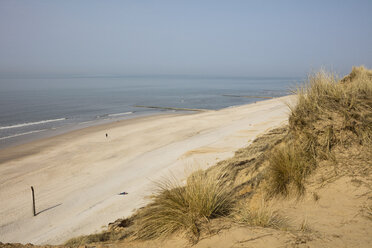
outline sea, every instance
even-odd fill
[[[137,105],[178,108],[203,109],[216,110],[233,106],[242,105],[264,100],[264,98],[244,97],[239,96],[278,97],[290,94],[291,90],[304,80],[300,78],[250,77],[202,77],[183,75],[185,76],[86,76],[52,77],[6,77],[0,78],[0,149],[24,143],[44,137],[49,137],[85,127],[126,119],[149,115],[178,112],[184,110],[168,110],[139,107]]]

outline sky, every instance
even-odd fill
[[[139,0],[104,1],[86,0],[41,1],[37,0],[0,0],[0,76],[19,75],[94,75],[109,74],[132,75],[156,75],[160,74],[177,75],[267,76],[296,77],[324,67],[340,74],[347,74],[353,65],[364,65],[372,69],[372,1],[330,1],[286,1],[190,0],[149,1]]]

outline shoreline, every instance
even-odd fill
[[[41,244],[59,244],[74,236],[101,231],[102,227],[115,220],[132,214],[133,210],[147,203],[143,197],[151,193],[152,182],[172,173],[179,179],[183,179],[190,170],[207,168],[222,160],[232,156],[236,150],[248,145],[254,138],[268,130],[286,123],[288,110],[285,102],[292,102],[295,97],[291,95],[250,104],[230,107],[215,111],[209,111],[190,114],[182,113],[162,114],[117,121],[106,124],[84,128],[56,136],[9,148],[0,150],[0,188],[0,197],[8,200],[1,203],[0,230],[1,242],[15,242]],[[35,217],[31,216],[30,193],[29,186],[34,186],[36,193],[36,207],[39,214]],[[127,196],[118,196],[122,191],[129,192]]]
[[[114,118],[102,119],[92,120],[83,122],[69,123],[65,125],[59,127],[47,129],[32,131],[28,134],[10,137],[11,141],[6,142],[7,139],[0,140],[0,151],[4,149],[10,148],[30,143],[36,141],[49,138],[54,137],[61,135],[78,130],[80,130],[91,127],[96,126],[105,125],[114,122],[127,120],[139,118],[149,116],[167,114],[167,113],[158,112],[154,112],[137,112],[127,116]],[[1,143],[2,141],[6,143]]]
[[[17,149],[24,150],[24,146],[36,142],[35,145],[39,148],[38,142],[42,142],[45,140],[89,128],[101,126],[108,125],[112,123],[121,122],[131,120],[139,120],[142,118],[152,117],[164,115],[172,115],[195,114],[199,112],[204,112],[215,111],[254,104],[257,102],[266,101],[272,99],[280,98],[290,96],[288,95],[285,96],[266,98],[259,99],[259,100],[253,103],[244,104],[240,105],[234,105],[219,109],[200,109],[178,108],[168,107],[146,106],[138,105],[138,107],[144,108],[157,109],[161,109],[164,111],[154,112],[149,112],[139,113],[131,115],[116,119],[108,119],[94,120],[88,121],[84,123],[79,123],[71,124],[54,129],[50,129],[40,132],[31,133],[25,135],[26,137],[19,136],[14,138],[19,139],[8,144],[0,144],[0,164],[9,160],[10,159],[3,155],[5,153],[9,150]]]
[[[153,115],[160,114],[161,112],[172,111],[182,112],[201,111],[219,110],[225,108],[253,103],[254,100],[250,100],[244,103],[237,101],[233,101],[229,104],[212,104],[209,109],[203,109],[199,106],[186,104],[185,106],[175,104],[175,106],[169,105],[159,105],[155,100],[154,105],[149,104],[139,105],[129,105],[121,109],[108,109],[104,112],[94,111],[98,113],[91,115],[87,115],[82,112],[81,115],[73,115],[66,113],[65,114],[44,116],[36,119],[30,117],[24,120],[10,121],[9,122],[2,119],[2,123],[0,126],[0,149],[19,145],[43,138],[50,137],[65,133],[71,131],[84,128],[90,126],[100,125],[118,120],[136,118],[140,116]],[[256,100],[259,101],[265,99],[264,97],[255,96]]]
[[[62,142],[66,142],[66,139],[74,138],[78,135],[84,135],[88,134],[92,132],[104,131],[106,129],[112,128],[118,125],[122,125],[129,124],[135,122],[145,121],[152,118],[156,118],[160,116],[169,116],[185,114],[186,113],[163,113],[160,112],[156,113],[139,116],[134,116],[131,118],[122,119],[118,120],[102,120],[98,123],[96,122],[91,125],[78,127],[80,125],[76,125],[72,128],[61,128],[58,133],[39,134],[35,137],[29,138],[31,139],[26,139],[19,144],[11,145],[0,149],[0,165],[10,160],[20,158],[32,154],[33,151],[37,150],[42,149],[48,146],[54,146]],[[51,144],[55,142],[57,144]],[[15,155],[14,153],[18,151]]]

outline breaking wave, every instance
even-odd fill
[[[45,120],[34,122],[24,123],[18,124],[7,126],[0,127],[0,130],[2,130],[16,128],[24,127],[34,125],[42,124],[46,123],[62,121],[68,119],[66,118],[60,118],[58,119]]]
[[[1,137],[0,140],[8,139],[11,138],[19,136],[26,135],[28,134],[41,132],[46,130],[48,129],[44,129],[40,130],[37,130],[28,132],[22,133],[17,134],[4,137]]]

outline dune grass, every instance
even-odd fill
[[[286,219],[279,215],[277,211],[269,204],[262,199],[258,204],[254,204],[250,201],[248,201],[238,204],[234,211],[233,217],[236,222],[250,226],[254,226],[267,227],[278,229],[283,228],[287,226]]]
[[[228,215],[232,208],[234,200],[229,187],[224,184],[222,180],[223,174],[219,173],[207,174],[202,171],[197,171],[188,177],[186,186],[182,186],[174,179],[166,179],[157,184],[157,190],[155,194],[151,196],[152,202],[140,213],[137,224],[136,237],[140,239],[149,239],[163,237],[181,230],[193,241],[197,241],[200,234],[200,229],[203,222],[207,222],[209,219]]]
[[[305,190],[304,181],[306,177],[310,174],[315,167],[315,162],[312,157],[308,155],[299,147],[294,144],[285,143],[273,150],[270,155],[269,159],[270,165],[268,175],[270,179],[271,185],[271,194],[277,194],[288,195],[291,191],[295,191],[298,195],[302,195]]]
[[[351,131],[356,137],[360,143],[366,144],[371,142],[372,120],[372,71],[368,70],[363,67],[354,67],[350,75],[339,81],[333,74],[322,71],[309,76],[307,85],[297,90],[298,102],[296,106],[291,109],[291,114],[289,120],[290,128],[293,134],[299,136],[304,135],[309,137],[310,142],[317,153],[314,155],[318,155],[319,151],[330,150],[335,143],[345,142],[346,135],[342,137],[342,132]]]
[[[64,245],[64,246],[71,247],[78,247],[85,244],[97,243],[98,242],[113,241],[120,240],[125,238],[129,235],[127,230],[120,230],[122,231],[117,231],[115,232],[111,231],[107,231],[95,234],[85,235],[76,237],[68,240]]]
[[[270,166],[268,176],[270,183],[270,193],[287,195],[291,186],[295,186],[296,191],[301,194],[305,192],[304,180],[316,167],[317,163],[322,160],[334,160],[333,147],[342,146],[346,147],[356,143],[368,146],[372,146],[372,71],[361,67],[354,67],[350,75],[339,81],[334,74],[323,71],[310,75],[306,85],[297,89],[298,102],[296,106],[292,107],[289,119],[289,133],[285,142],[271,152],[269,156]]]

